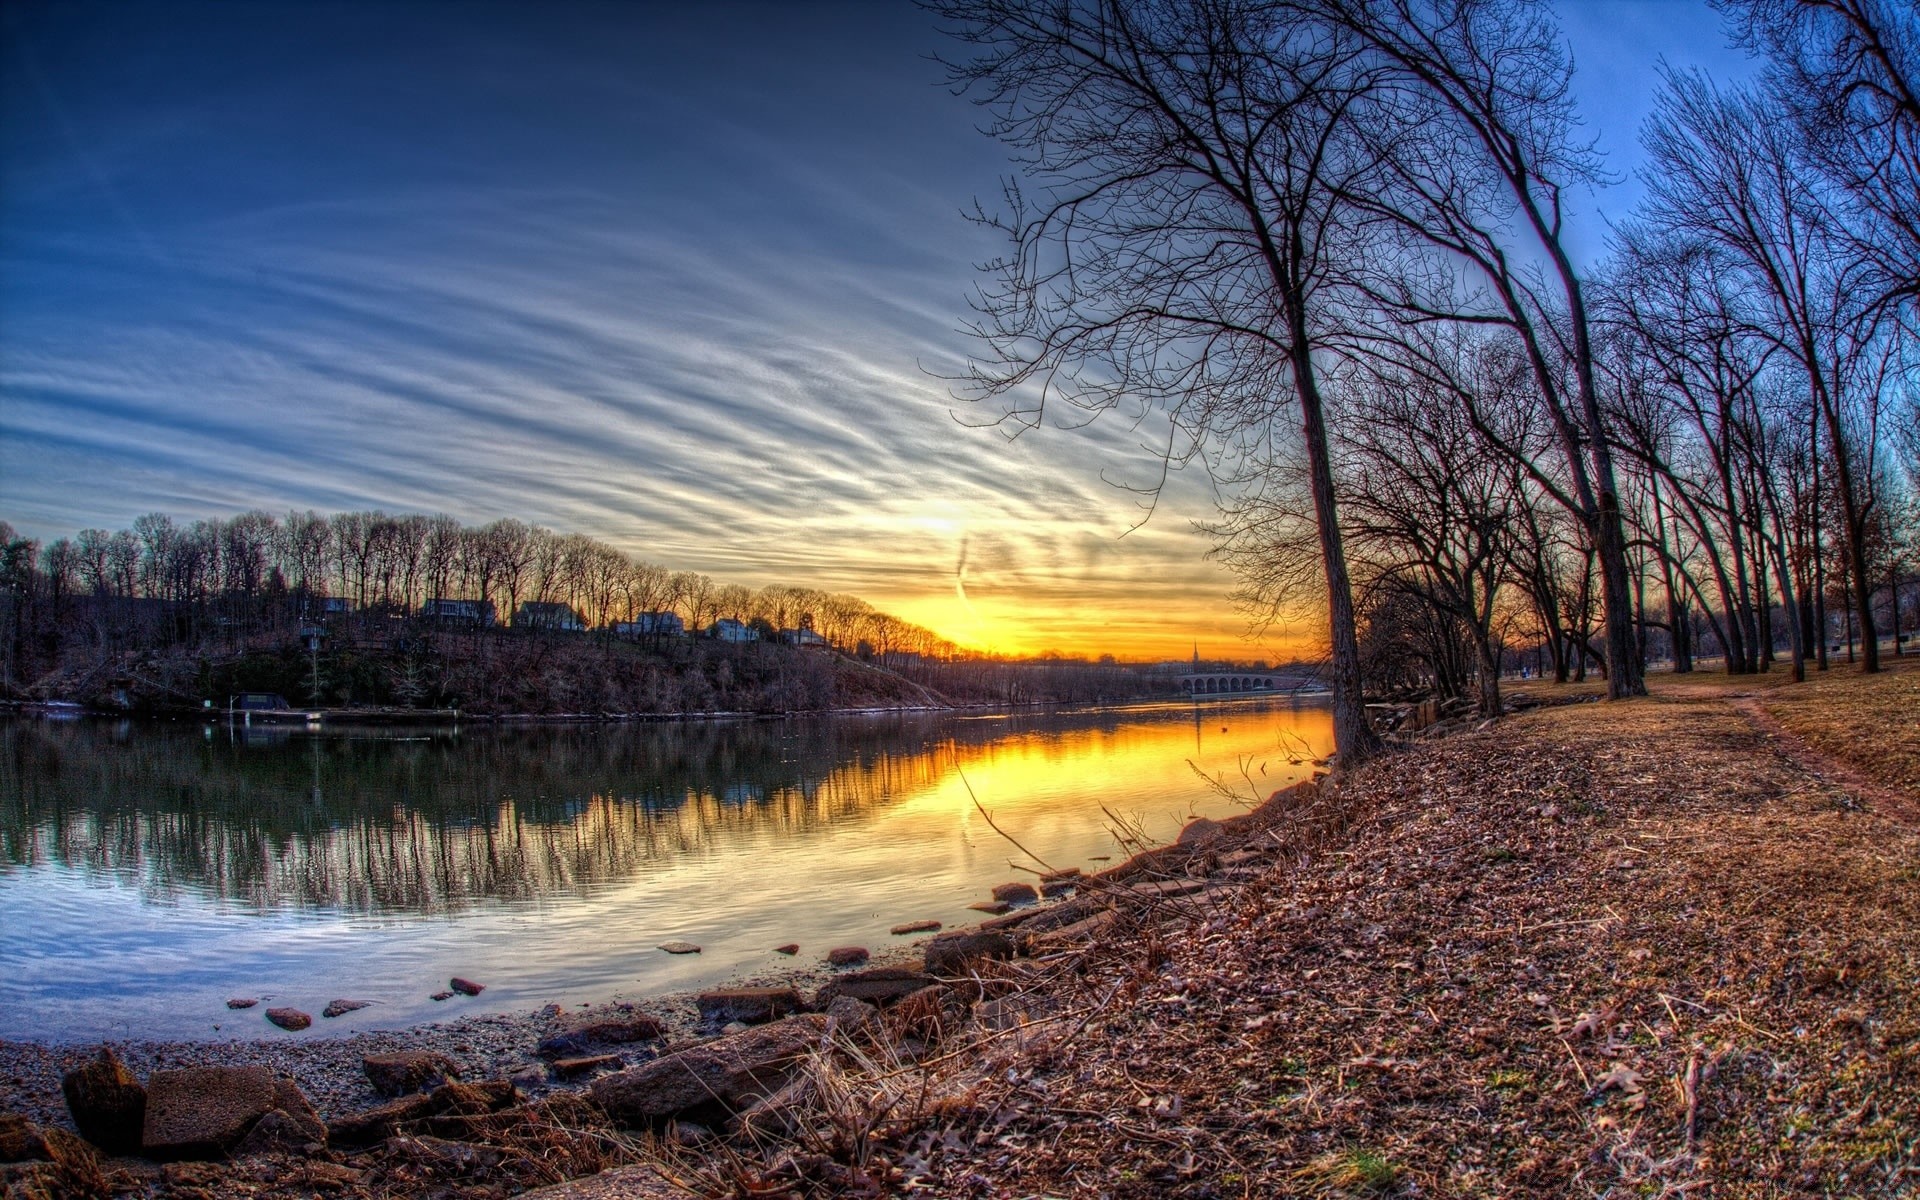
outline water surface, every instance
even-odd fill
[[[773,722],[312,732],[87,720],[0,722],[0,1037],[59,1040],[106,1037],[216,1038],[270,1034],[257,1009],[230,1013],[224,1000],[249,995],[318,1012],[333,997],[375,1001],[306,1035],[402,1025],[456,1014],[662,993],[821,958],[834,945],[888,946],[888,926],[925,917],[959,925],[980,917],[966,906],[1034,864],[983,820],[975,796],[1004,832],[1054,867],[1097,868],[1132,836],[1165,842],[1195,815],[1223,816],[1307,773],[1332,744],[1325,707],[1262,700],[1061,714],[847,716]],[[454,973],[486,983],[482,997],[430,1001]],[[669,956],[655,948],[670,938],[702,945],[701,955]],[[797,961],[771,953],[787,941],[803,946]]]

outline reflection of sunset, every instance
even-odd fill
[[[966,923],[969,905],[1031,863],[979,816],[968,787],[1004,831],[1054,866],[1094,867],[1125,852],[1114,840],[1114,818],[1165,841],[1192,815],[1227,816],[1241,808],[1201,782],[1188,760],[1252,800],[1310,769],[1288,763],[1287,747],[1330,748],[1327,711],[1272,703],[1059,714],[482,731],[408,739],[328,736],[235,741],[190,727],[156,726],[119,740],[98,725],[0,724],[10,766],[0,777],[0,958],[19,967],[0,983],[0,1037],[8,1014],[64,1010],[78,1023],[151,1002],[167,1011],[138,1013],[143,1029],[221,1004],[226,993],[270,989],[297,1001],[303,988],[347,988],[383,1002],[373,1019],[400,1024],[429,1015],[417,977],[451,972],[487,975],[489,1005],[688,987],[771,966],[771,945],[890,944],[886,928],[911,917]],[[675,960],[653,949],[669,937],[702,944],[705,954]],[[115,928],[143,929],[136,944],[116,940]]]

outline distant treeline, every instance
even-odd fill
[[[155,512],[118,531],[90,529],[40,545],[0,521],[0,683],[12,697],[95,699],[130,707],[217,700],[230,690],[261,688],[313,703],[467,707],[480,711],[791,711],[868,704],[967,702],[1092,702],[1173,691],[1167,673],[1072,659],[1014,660],[977,654],[850,595],[782,585],[750,588],[632,558],[605,543],[508,519],[470,527],[444,515],[254,511],[182,524]],[[303,649],[302,631],[321,633],[324,656]]]

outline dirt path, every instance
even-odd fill
[[[1770,739],[1776,751],[1815,780],[1848,793],[1857,801],[1864,801],[1888,816],[1910,825],[1920,824],[1920,799],[1901,789],[1885,786],[1870,779],[1847,764],[1822,751],[1784,725],[1766,709],[1760,699],[1750,694],[1726,696],[1725,700]]]

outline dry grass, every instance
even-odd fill
[[[1051,984],[1045,998],[1086,1006],[1114,997],[1071,1030],[983,1056],[949,1098],[877,1152],[914,1166],[909,1178],[942,1195],[1226,1196],[1399,1194],[1512,1196],[1920,1194],[1920,832],[1835,790],[1785,755],[1745,714],[1702,688],[1678,698],[1557,708],[1392,757],[1357,775],[1341,793],[1356,824],[1342,848],[1274,861],[1267,878],[1202,912],[1168,912],[1141,935],[1080,958],[1070,982]],[[1873,686],[1862,703],[1886,724],[1896,691]]]

